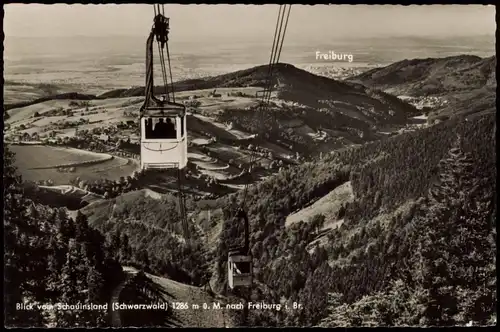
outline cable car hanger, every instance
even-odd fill
[[[184,116],[186,112],[186,108],[184,104],[175,102],[175,96],[173,88],[173,81],[168,43],[169,23],[169,18],[165,17],[164,12],[164,6],[154,5],[154,22],[151,31],[147,40],[146,57],[146,71],[145,94],[145,99],[140,111],[141,116],[146,113],[158,116],[175,115]],[[165,92],[164,99],[159,99],[154,94],[154,81],[153,58],[153,44],[156,37]],[[169,70],[169,75],[167,73],[164,50],[166,50]],[[168,75],[171,80],[171,89],[169,89]]]
[[[156,4],[154,8],[154,14],[153,25],[146,44],[146,70],[144,102],[140,109],[139,116],[141,132],[141,169],[177,169],[177,178],[179,205],[179,213],[185,240],[190,241],[189,227],[187,219],[183,186],[187,161],[187,141],[186,116],[186,105],[176,102],[173,86],[173,80],[168,43],[169,20],[164,13],[164,5]],[[180,138],[157,137],[149,141],[144,130],[144,118],[162,118],[176,115],[177,130],[182,133]],[[164,94],[162,99],[154,95],[153,45],[156,38],[163,81]],[[170,76],[171,86],[169,90],[168,76]]]

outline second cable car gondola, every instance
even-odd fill
[[[249,223],[248,218],[244,210],[240,209],[237,214],[238,220],[243,220],[244,224],[244,246],[242,247],[230,248],[228,254],[228,286],[232,289],[251,286],[253,282],[253,271],[252,256],[249,251],[250,244],[249,243]]]
[[[164,81],[166,93],[162,100],[154,96],[153,45],[155,37],[159,43],[160,60],[164,62],[163,53],[163,47],[167,45],[167,57],[168,55],[168,45],[169,19],[160,14],[155,17],[155,23],[148,38],[146,48],[146,67],[145,100],[140,112],[140,141],[141,169],[166,169],[170,168],[179,169],[185,168],[187,164],[187,144],[186,107],[182,104],[170,100],[170,92],[173,97],[173,91],[168,92],[168,81]],[[161,70],[165,70],[164,65]],[[163,74],[165,79],[166,73]]]

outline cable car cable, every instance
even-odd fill
[[[291,5],[288,5],[289,7],[286,21],[283,35],[279,41],[279,39],[283,25],[283,19],[286,8],[287,5],[280,5],[277,22],[275,29],[275,34],[273,40],[273,44],[270,57],[270,63],[268,71],[267,84],[267,88],[268,92],[272,83],[272,77],[274,64],[274,60],[279,60],[281,53],[282,47],[291,9]],[[265,92],[265,96],[263,97],[263,101],[260,114],[262,119],[264,117],[265,113],[269,108],[270,98],[266,98],[267,94]],[[242,202],[239,209],[245,209],[245,206],[250,180],[249,178],[245,185],[244,189]],[[250,170],[252,169],[256,160],[255,159],[257,152],[256,148],[251,154],[250,163]],[[278,44],[280,44],[278,49]]]
[[[141,110],[141,116],[152,98],[158,105],[168,104],[171,100],[175,103],[175,95],[173,87],[173,78],[168,45],[169,19],[165,17],[164,5],[153,4],[154,14],[154,23],[150,38],[156,37],[163,82],[163,86],[165,93],[165,97],[162,102],[154,96],[154,88],[153,79],[154,75],[152,49],[149,45],[154,42],[148,38],[147,67],[147,83],[145,89],[145,102]],[[183,186],[185,175],[185,169],[178,168],[177,175],[178,196],[179,200],[179,213],[185,239],[189,241],[189,227],[187,218],[185,198]],[[143,145],[146,150],[160,152],[172,150],[178,146],[180,142],[177,142],[176,146],[166,149],[155,150]],[[170,73],[171,87],[169,88],[168,76]],[[167,49],[166,60],[164,51],[165,47]],[[181,116],[185,116],[184,112]],[[182,127],[185,124],[181,123]],[[168,64],[168,71],[167,66],[166,61]]]
[[[269,107],[271,92],[272,77],[274,64],[278,62],[280,57],[290,13],[291,5],[288,9],[287,17],[283,27],[283,21],[286,9],[286,4],[283,8],[280,4],[277,23],[273,40],[273,44],[270,57],[270,63],[268,69],[267,79],[262,100],[258,108],[260,117],[263,118]],[[244,250],[248,252],[242,253],[248,257],[250,251],[249,244],[249,221],[245,211],[245,206],[250,180],[250,176],[249,176],[244,188],[243,197],[238,213],[239,219],[244,219],[245,227],[245,243]],[[250,287],[240,293],[240,295],[245,303],[243,310],[242,322],[245,327],[248,323],[248,308],[247,304],[251,296],[252,276],[252,259],[250,255]],[[252,152],[250,161],[249,174],[253,167],[256,159],[257,149],[255,148]],[[231,263],[231,256],[229,256],[229,263]],[[231,272],[233,267],[228,266]],[[283,35],[280,34],[283,28]]]

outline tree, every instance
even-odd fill
[[[120,255],[121,261],[125,262],[129,260],[130,259],[131,251],[129,242],[127,234],[123,233],[120,239]]]
[[[74,304],[100,298],[106,293],[104,285],[110,285],[116,276],[119,265],[108,257],[102,247],[104,237],[98,232],[89,228],[86,216],[78,212],[76,219],[77,225],[67,216],[65,209],[54,209],[31,202],[24,194],[24,186],[13,165],[13,155],[7,147],[4,151],[4,170],[3,174],[4,196],[4,250],[5,286],[4,290],[5,324],[12,327],[43,326],[47,314],[41,310],[18,310],[15,305],[25,302],[33,304],[49,304],[61,303]],[[102,324],[104,315],[89,310],[78,311],[55,310],[57,324],[61,327],[69,327]]]
[[[43,261],[39,261],[39,255],[32,256],[31,252],[43,245],[43,234],[38,222],[27,214],[26,207],[32,205],[23,197],[22,178],[16,174],[16,169],[14,165],[14,154],[5,146],[4,153],[3,184],[4,188],[4,291],[5,324],[9,326],[39,326],[43,323],[43,319],[37,310],[27,311],[16,309],[16,303],[23,303],[26,297],[31,296],[34,300],[39,300],[39,287],[41,282],[40,277],[44,277],[44,271]],[[40,248],[40,255],[44,254],[43,248]],[[31,238],[25,234],[32,234]]]
[[[121,239],[120,234],[115,228],[115,231],[111,234],[110,241],[110,249],[112,253],[116,255],[119,253],[121,247],[121,243],[122,237]]]
[[[89,303],[101,303],[102,289],[104,285],[104,280],[102,274],[94,267],[90,267],[87,273],[87,277],[88,291],[87,299]]]
[[[61,295],[60,294],[59,284],[60,278],[60,273],[63,266],[66,260],[66,249],[64,245],[59,240],[54,237],[52,237],[49,244],[49,253],[47,267],[49,273],[49,277],[47,281],[47,289],[54,299]]]
[[[342,294],[330,293],[328,301],[329,305],[329,315],[320,322],[319,327],[345,327],[368,326],[376,327],[383,326],[417,326],[425,308],[426,293],[421,289],[416,290],[409,288],[407,284],[401,280],[396,280],[390,283],[389,291],[380,292],[367,296],[352,304],[342,303]]]
[[[491,284],[494,249],[490,219],[492,211],[492,197],[494,190],[490,179],[486,179],[480,174],[474,174],[473,159],[461,150],[459,139],[445,159],[440,162],[440,182],[431,189],[429,197],[430,202],[429,213],[419,223],[418,232],[420,239],[415,263],[417,267],[416,281],[429,292],[430,302],[426,309],[424,322],[428,325],[445,325],[464,324],[470,320],[485,321],[491,315],[494,305],[494,287],[484,285]],[[464,298],[472,296],[473,300],[465,309],[463,306]]]
[[[61,271],[60,284],[61,297],[60,298],[62,303],[70,304],[73,303],[85,303],[86,298],[81,291],[87,287],[87,277],[86,279],[88,261],[86,259],[84,254],[82,245],[78,243],[75,239],[71,239],[68,244],[68,251],[66,257],[66,261]],[[67,310],[69,311],[58,312],[57,319],[58,327],[73,327],[82,325],[82,320],[79,318],[84,316],[83,310]]]
[[[89,235],[90,231],[88,223],[88,220],[85,214],[84,214],[80,211],[78,211],[75,220],[75,233],[76,237],[75,238],[79,241],[83,242],[86,241]]]

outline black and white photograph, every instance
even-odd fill
[[[125,3],[75,4],[4,3],[3,107],[4,328],[153,328],[321,327],[326,328],[495,326],[497,322],[496,227],[496,100],[495,5],[188,4],[143,4]]]

